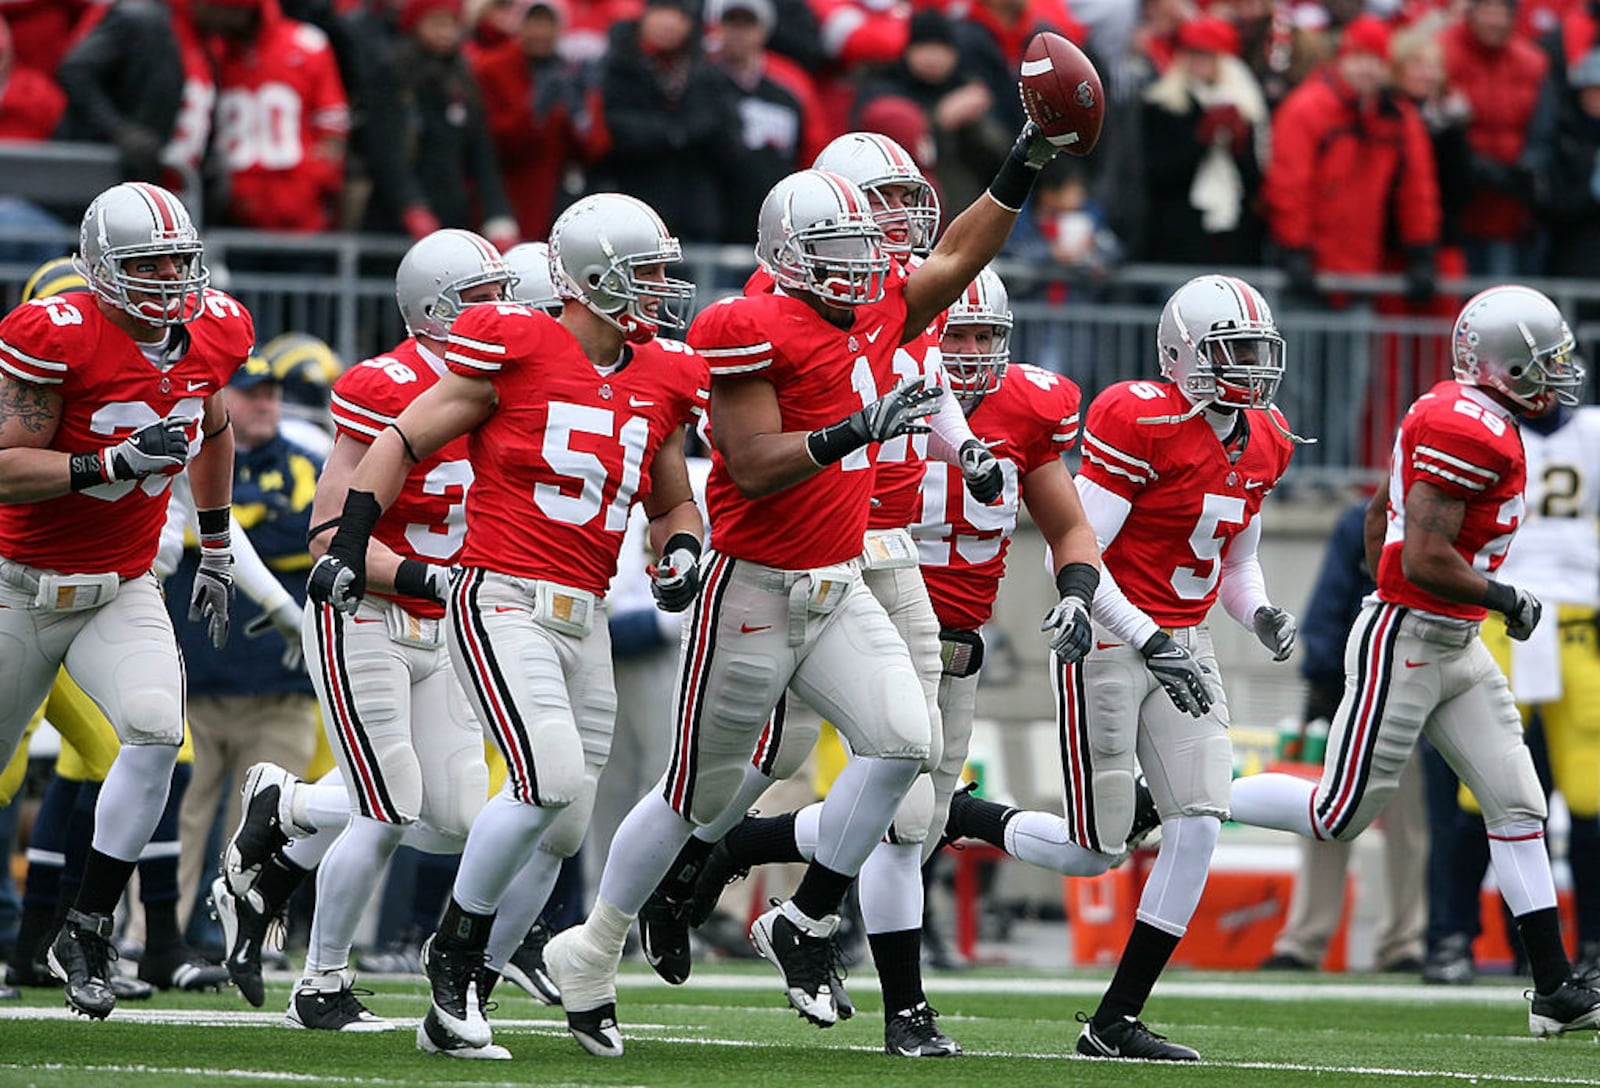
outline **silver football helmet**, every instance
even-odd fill
[[[564,305],[556,290],[552,276],[548,244],[541,242],[526,242],[513,247],[505,253],[504,259],[518,278],[512,293],[514,300],[558,317]]]
[[[1177,383],[1192,403],[1227,408],[1266,408],[1272,404],[1284,371],[1284,342],[1275,325],[1269,305],[1256,289],[1239,278],[1212,274],[1194,278],[1177,290],[1165,304],[1158,327],[1158,350],[1162,375]]]
[[[940,221],[940,206],[935,189],[919,170],[910,154],[898,143],[886,136],[870,132],[851,132],[836,138],[820,152],[812,166],[841,175],[856,183],[868,195],[874,217],[885,232],[884,250],[895,255],[927,254],[932,248]],[[903,206],[892,208],[883,193],[883,186],[906,186],[913,191]]]
[[[945,329],[946,343],[952,329],[975,326],[992,328],[994,335],[988,352],[957,352],[948,347],[942,348],[942,357],[950,387],[958,397],[978,399],[998,389],[1009,362],[1009,340],[1013,324],[1007,291],[1002,280],[991,268],[985,267],[947,312]]]
[[[481,284],[502,283],[502,298],[508,298],[517,281],[513,271],[493,244],[474,232],[447,227],[419,239],[403,256],[396,275],[396,299],[409,334],[443,340],[447,338],[454,321],[468,304],[462,301],[462,293]]]
[[[1521,285],[1502,285],[1483,290],[1466,303],[1455,322],[1452,347],[1454,375],[1461,382],[1497,391],[1527,414],[1541,415],[1556,403],[1576,405],[1586,374],[1574,356],[1575,340],[1559,309],[1547,296]]]
[[[209,284],[209,273],[203,262],[203,245],[185,206],[174,194],[159,186],[141,181],[118,184],[97,196],[85,212],[80,229],[79,269],[96,295],[143,322],[159,326],[183,325],[200,313],[203,293]],[[179,270],[175,279],[163,279],[128,271],[126,264],[134,258],[171,257]]]
[[[633,343],[650,340],[663,325],[681,327],[686,323],[695,289],[689,280],[641,278],[639,268],[681,262],[681,245],[650,206],[628,195],[603,192],[583,198],[565,210],[552,226],[549,244],[551,274],[560,298],[577,300],[619,330]]]
[[[871,214],[868,198],[853,181],[825,170],[811,169],[788,175],[769,191],[759,212],[756,256],[775,282],[784,289],[809,292],[834,305],[849,306],[875,302],[882,298],[891,261],[884,249],[884,232]]]

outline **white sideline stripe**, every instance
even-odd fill
[[[419,1082],[417,1077],[403,1078],[334,1076],[324,1073],[317,1074],[238,1069],[222,1070],[204,1067],[164,1067],[145,1065],[75,1065],[57,1062],[40,1065],[28,1065],[17,1063],[0,1063],[0,1070],[14,1070],[35,1072],[73,1072],[154,1075],[168,1077],[173,1075],[209,1079],[219,1077],[277,1083],[366,1086],[377,1088],[413,1088]],[[455,1088],[527,1088],[530,1081],[524,1076],[511,1080],[439,1081]],[[587,1088],[584,1084],[577,1082],[552,1083],[544,1088]],[[648,1088],[644,1084],[630,1088]]]

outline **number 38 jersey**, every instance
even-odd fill
[[[704,361],[683,343],[662,339],[625,347],[623,364],[605,371],[593,366],[576,339],[553,318],[527,307],[498,304],[467,307],[453,325],[445,361],[456,374],[491,380],[498,398],[496,409],[469,436],[469,451],[475,475],[466,505],[467,534],[461,563],[520,577],[548,580],[604,595],[613,576],[631,505],[647,497],[653,459],[669,435],[703,413],[709,387]]]
[[[134,340],[106,318],[89,292],[37,299],[15,309],[0,322],[0,372],[10,381],[50,391],[62,398],[60,422],[47,448],[77,455],[116,444],[146,425],[168,418],[185,420],[191,458],[201,449],[200,420],[205,399],[221,390],[247,357],[255,338],[249,313],[227,294],[207,289],[197,318],[173,330],[164,368],[153,363]],[[171,477],[156,474],[140,480],[104,484],[41,502],[0,505],[0,557],[60,573],[115,573],[127,579],[146,573],[154,562],[166,516]]]
[[[446,566],[458,562],[465,535],[465,497],[473,477],[465,435],[454,439],[410,470],[395,501],[383,513],[372,536],[403,557]],[[330,410],[339,435],[369,446],[420,394],[437,383],[445,370],[445,362],[420,346],[414,339],[407,339],[387,354],[364,361],[343,373],[333,385]],[[424,618],[441,618],[445,612],[441,602],[394,595],[375,594],[399,602],[407,611]]]
[[[1287,430],[1279,410],[1245,409],[1248,437],[1238,461],[1233,463],[1202,412],[1179,423],[1140,420],[1184,415],[1192,406],[1173,382],[1135,381],[1111,385],[1093,400],[1085,420],[1081,477],[1125,498],[1132,507],[1120,532],[1105,551],[1102,560],[1130,602],[1164,627],[1188,627],[1202,622],[1216,599],[1221,557],[1229,542],[1258,514],[1264,498],[1280,480],[1289,463],[1293,447],[1267,415],[1270,410]]]
[[[1077,436],[1080,395],[1077,385],[1062,377],[1026,364],[1010,363],[998,388],[983,399],[968,417],[974,433],[990,445],[1005,477],[1002,498],[987,506],[972,498],[958,469],[938,460],[925,461],[920,492],[921,510],[911,530],[917,542],[923,577],[939,621],[943,627],[974,631],[988,621],[1004,570],[1009,543],[1017,522],[1021,479],[1070,449]]]
[[[1422,480],[1465,502],[1465,514],[1454,545],[1461,557],[1487,577],[1500,568],[1524,515],[1525,455],[1514,415],[1480,390],[1454,381],[1443,381],[1416,401],[1402,420],[1394,445],[1389,484],[1386,531],[1377,580],[1377,595],[1384,601],[1447,617],[1475,621],[1487,615],[1485,607],[1447,601],[1424,591],[1403,577],[1401,556],[1406,530],[1406,498],[1413,484]]]
[[[1520,428],[1526,456],[1526,488],[1527,516],[1499,573],[1504,580],[1530,591],[1547,605],[1562,603],[1593,607],[1600,603],[1600,407],[1589,406],[1570,411],[1563,425],[1546,435],[1530,425]]]

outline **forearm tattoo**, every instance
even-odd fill
[[[12,380],[0,380],[0,435],[10,429],[13,421],[27,432],[38,434],[47,430],[55,421],[56,414],[49,390],[43,386]]]

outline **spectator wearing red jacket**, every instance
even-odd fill
[[[1535,275],[1540,271],[1537,229],[1532,209],[1532,170],[1521,161],[1549,59],[1537,45],[1515,35],[1516,9],[1512,0],[1469,0],[1462,19],[1441,33],[1448,83],[1465,96],[1473,109],[1466,133],[1472,152],[1473,191],[1461,216],[1469,270],[1476,274],[1504,277]]]
[[[545,239],[555,216],[563,178],[572,166],[589,164],[604,154],[606,139],[599,122],[600,108],[598,89],[587,86],[578,69],[559,55],[558,46],[566,14],[563,0],[533,0],[523,5],[517,37],[480,53],[473,64],[507,198],[522,238]]]
[[[0,9],[10,28],[12,44],[19,67],[31,68],[53,78],[61,60],[74,42],[74,36],[80,20],[91,7],[90,0],[0,0]]]
[[[7,22],[0,17],[0,140],[41,141],[49,140],[66,106],[65,95],[50,77],[34,69],[16,65],[13,42]]]
[[[1389,30],[1373,16],[1360,16],[1345,29],[1336,61],[1313,75],[1287,96],[1273,119],[1271,157],[1261,189],[1271,236],[1283,253],[1284,266],[1296,295],[1314,295],[1313,273],[1371,274],[1382,269],[1391,225],[1408,259],[1407,270],[1419,295],[1433,290],[1433,253],[1441,228],[1440,197],[1429,136],[1413,104],[1385,90]]]
[[[349,110],[333,52],[323,31],[284,16],[277,0],[195,0],[192,11],[197,29],[210,36],[208,44],[218,75],[218,106],[215,139],[227,177],[226,214],[229,223],[248,228],[306,233],[328,230],[335,226],[343,177]]]

